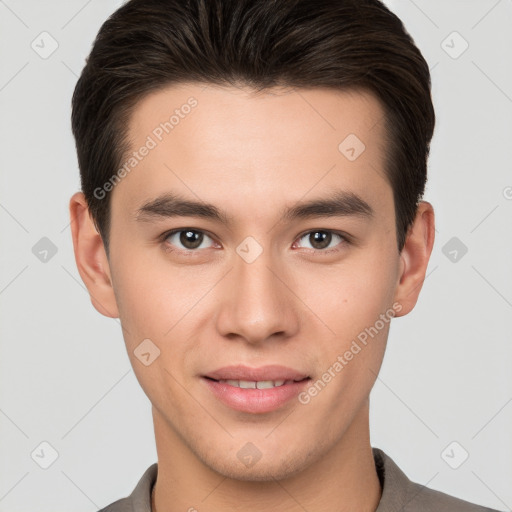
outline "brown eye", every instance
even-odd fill
[[[170,245],[179,250],[190,251],[201,248],[207,248],[202,246],[205,239],[210,237],[201,231],[193,229],[182,229],[180,230],[175,230],[167,234],[165,241]]]
[[[328,247],[332,239],[332,234],[327,232],[315,231],[317,232],[310,233],[308,241],[310,241],[313,248],[318,249],[324,249]]]
[[[301,240],[305,239],[311,246],[307,248],[324,252],[330,252],[331,249],[338,250],[334,248],[339,245],[345,245],[345,243],[348,243],[346,238],[340,234],[338,234],[328,230],[315,230],[307,233],[301,236],[300,239]],[[329,251],[324,250],[329,248]],[[333,243],[334,241],[334,245],[330,245]]]

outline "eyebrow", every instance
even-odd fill
[[[350,191],[336,191],[326,197],[314,199],[304,202],[300,202],[291,207],[285,207],[281,212],[282,220],[287,222],[299,219],[306,219],[320,217],[347,217],[352,216],[370,219],[375,215],[373,207],[358,195]],[[185,217],[197,217],[219,222],[228,226],[232,224],[233,218],[226,212],[209,203],[193,201],[174,193],[168,193],[146,202],[136,211],[136,221],[149,222],[162,218]]]

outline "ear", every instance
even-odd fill
[[[113,289],[109,264],[102,239],[92,220],[85,197],[82,192],[77,192],[71,198],[69,206],[73,244],[76,264],[81,277],[89,292],[92,304],[96,310],[105,316],[113,318],[119,317],[117,305]]]
[[[432,205],[425,201],[421,201],[418,206],[417,213],[413,224],[410,228],[408,232],[405,244],[400,255],[400,279],[395,292],[395,301],[402,305],[402,309],[395,316],[403,316],[409,313],[414,307],[416,303],[424,281],[427,268],[434,242],[435,234],[435,220],[434,211]]]

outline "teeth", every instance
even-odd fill
[[[294,382],[293,380],[289,380],[285,381],[284,380],[268,381],[263,381],[225,380],[219,380],[219,382],[223,382],[235,387],[238,387],[244,389],[267,389],[282,386],[282,385]]]
[[[239,380],[239,387],[245,389],[247,389],[256,388],[257,382],[251,381],[245,381],[241,380],[240,382]]]

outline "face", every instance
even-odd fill
[[[128,128],[133,151],[137,152],[111,193],[111,227],[108,272],[113,291],[111,312],[121,320],[126,345],[137,379],[152,403],[157,443],[179,446],[210,468],[229,478],[263,480],[291,475],[320,460],[349,438],[355,443],[364,431],[361,420],[367,414],[368,397],[382,362],[391,318],[405,314],[415,303],[405,301],[401,281],[409,260],[398,254],[392,189],[384,175],[384,112],[378,100],[369,93],[320,89],[274,90],[256,94],[247,89],[193,85],[172,86],[149,95],[137,105]]]

